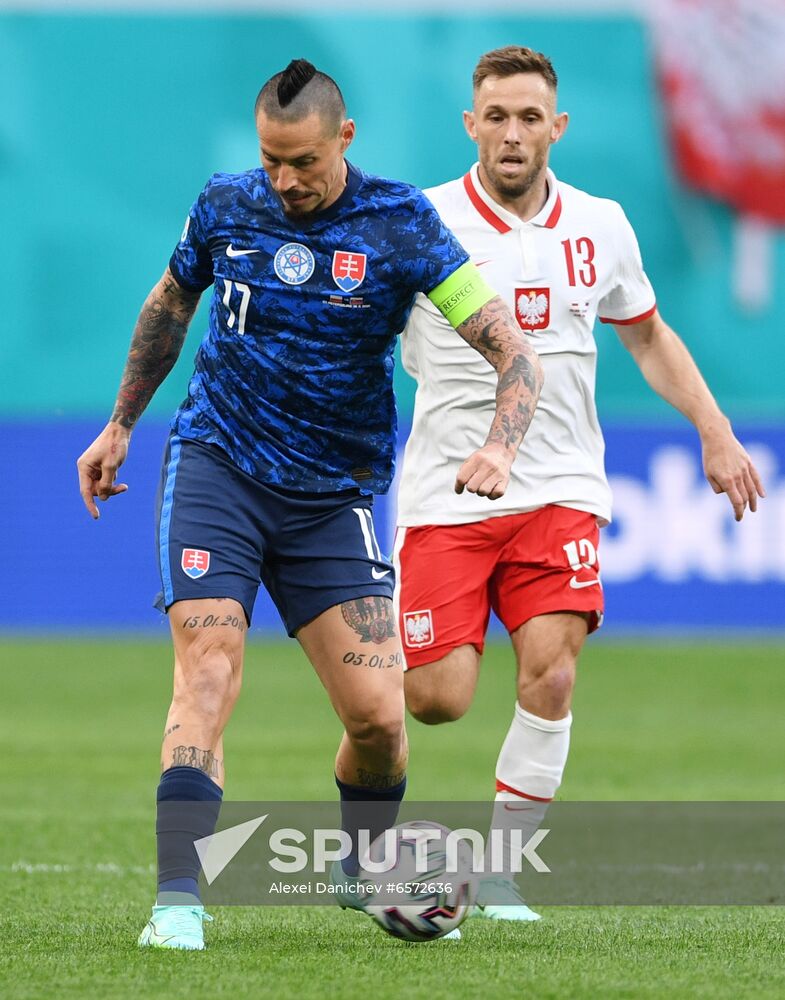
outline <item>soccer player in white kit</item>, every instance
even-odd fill
[[[604,469],[604,445],[594,400],[596,351],[594,319],[612,324],[653,390],[692,421],[701,437],[705,475],[716,493],[726,492],[738,520],[765,495],[758,473],[709,391],[686,347],[660,316],[631,225],[617,202],[594,197],[557,179],[548,166],[550,147],[563,137],[569,118],[556,110],[557,77],[547,56],[513,45],[482,55],[473,76],[473,109],[464,113],[465,128],[478,147],[479,160],[465,176],[426,192],[492,287],[506,300],[540,356],[546,378],[536,413],[510,473],[509,485],[468,494],[455,484],[463,456],[482,446],[494,406],[495,372],[478,354],[461,342],[425,296],[419,295],[403,335],[402,363],[418,383],[413,422],[400,480],[395,560],[398,569],[400,625],[407,665],[405,692],[411,714],[429,724],[460,719],[473,700],[491,607],[509,631],[517,663],[517,701],[496,767],[496,817],[512,802],[503,822],[509,823],[526,801],[539,818],[559,787],[568,753],[576,662],[586,636],[600,625],[604,606],[598,559],[599,528],[611,518],[611,497]],[[486,883],[480,914],[495,919],[537,920],[520,898],[511,879]]]

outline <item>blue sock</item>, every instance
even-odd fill
[[[158,882],[158,902],[164,894],[179,893],[185,893],[200,898],[198,883],[197,878],[187,877],[182,878],[176,878]]]
[[[156,825],[158,860],[158,889],[157,904],[162,905],[192,904],[200,902],[198,877],[201,866],[193,841],[214,834],[222,799],[222,789],[202,771],[192,767],[178,766],[167,769],[162,775],[157,789],[157,820]]]
[[[355,877],[359,871],[358,844],[358,828],[369,829],[369,843],[386,830],[395,825],[400,804],[406,790],[406,777],[398,785],[382,790],[346,784],[336,777],[335,780],[341,796],[342,829],[350,835],[352,842],[352,850],[349,856],[341,861],[344,874]]]

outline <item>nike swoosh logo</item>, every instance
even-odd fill
[[[597,580],[578,581],[576,576],[574,576],[570,579],[569,584],[572,589],[581,589],[592,586],[599,585],[601,581]]]
[[[163,944],[173,939],[176,935],[163,936],[158,933],[153,925],[152,933],[151,935],[154,939],[156,943]]]
[[[372,577],[376,580],[380,580],[390,574],[390,570],[380,571],[375,568],[371,568]]]
[[[249,249],[237,249],[233,247],[231,243],[226,247],[226,255],[231,258],[254,254],[260,252],[259,250]]]

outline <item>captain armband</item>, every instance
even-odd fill
[[[428,298],[444,316],[454,329],[458,327],[475,312],[496,296],[496,292],[485,282],[476,265],[468,261],[463,264],[446,279],[428,293]]]

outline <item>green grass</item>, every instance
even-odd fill
[[[158,775],[158,744],[168,701],[171,653],[164,642],[0,641],[4,794],[0,808],[0,995],[11,997],[183,997],[220,996],[426,998],[455,997],[777,997],[785,994],[785,923],[782,910],[731,908],[551,908],[539,925],[515,927],[468,921],[462,942],[411,946],[389,939],[359,915],[326,908],[218,908],[205,954],[139,953],[134,944],[153,897],[153,797]],[[783,649],[772,645],[593,644],[583,656],[574,712],[573,746],[561,797],[568,799],[783,799],[785,750]],[[249,646],[243,694],[226,738],[228,799],[333,799],[332,761],[340,730],[322,691],[296,644],[255,643]],[[464,721],[435,729],[411,723],[410,798],[481,800],[492,796],[494,760],[513,708],[513,669],[506,646],[488,648],[477,701]]]

